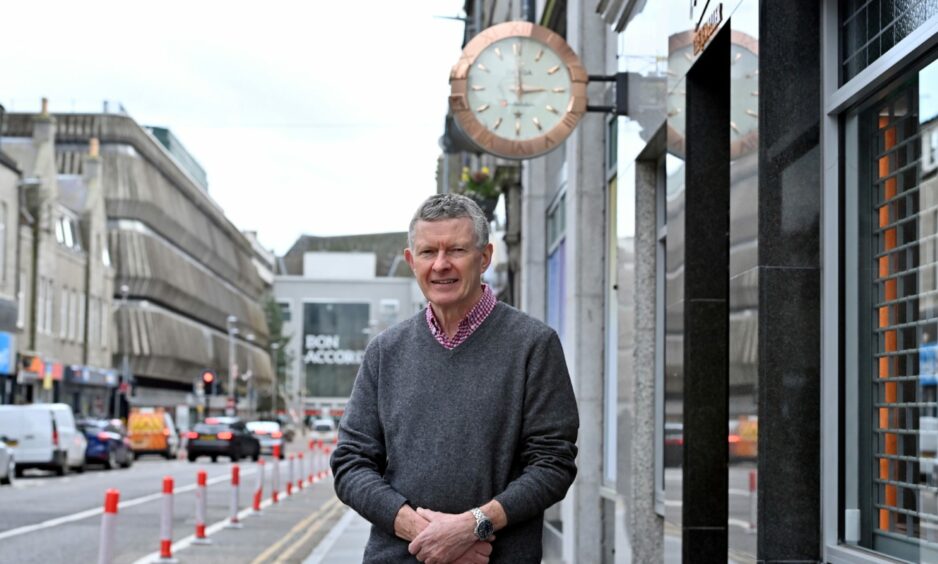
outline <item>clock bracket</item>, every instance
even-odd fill
[[[628,115],[628,77],[630,73],[626,72],[618,72],[613,75],[588,75],[588,82],[610,82],[614,83],[615,95],[615,105],[587,105],[586,112],[609,113],[619,116],[624,116]]]

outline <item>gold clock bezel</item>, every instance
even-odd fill
[[[588,75],[577,55],[560,35],[547,28],[528,22],[504,22],[488,28],[477,35],[464,47],[461,57],[451,71],[449,105],[459,127],[480,149],[496,156],[508,159],[524,159],[542,155],[555,148],[567,138],[576,126],[586,110],[587,102],[586,90]],[[511,37],[531,38],[541,43],[556,53],[567,69],[571,78],[570,100],[559,123],[544,134],[525,140],[513,140],[497,135],[480,122],[472,111],[468,102],[468,72],[480,54],[493,43]]]

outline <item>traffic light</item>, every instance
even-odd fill
[[[201,376],[205,393],[208,394],[214,395],[216,391],[217,381],[217,377],[214,371],[207,369],[203,371]]]

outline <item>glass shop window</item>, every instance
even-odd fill
[[[911,561],[938,562],[938,372],[938,175],[938,167],[933,158],[938,129],[938,62],[932,63],[907,79],[860,115],[857,125],[859,176],[859,280],[858,353],[860,454],[858,465],[861,511],[860,545]]]
[[[938,13],[938,3],[933,0],[846,0],[841,4],[840,19],[842,82],[848,81],[932,17]]]

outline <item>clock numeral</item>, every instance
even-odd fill
[[[535,62],[539,62],[542,57],[544,54],[544,50],[542,49],[540,49],[536,55],[534,59]]]
[[[521,123],[520,119],[517,119],[515,123],[515,130],[516,136],[520,136],[521,128]]]
[[[737,125],[734,121],[730,121],[730,125],[731,129],[737,133],[741,132]]]
[[[536,117],[532,117],[532,121],[539,131],[543,129],[541,124],[538,118],[535,116]]]
[[[751,116],[755,118],[758,118],[758,113],[750,109],[746,109],[746,114]]]
[[[480,85],[475,85],[471,87],[471,90],[476,91],[481,91],[485,90],[485,87]]]
[[[550,76],[551,75],[555,73],[560,69],[560,65],[555,65],[547,70],[547,72]]]
[[[503,120],[503,118],[502,117],[498,117],[496,121],[494,123],[492,128],[493,130],[497,130],[501,124]]]
[[[516,57],[521,55],[521,47],[520,43],[514,43],[512,46],[513,52]]]
[[[742,53],[737,52],[734,58],[733,63],[734,64],[738,62],[742,57],[743,56]]]
[[[494,52],[499,59],[500,60],[504,59],[503,58],[500,48],[496,48],[495,47]]]
[[[480,106],[476,109],[477,114],[478,113],[481,113],[487,110],[490,106],[489,104],[484,104]]]
[[[552,89],[552,92],[557,93],[562,93],[566,91],[567,90],[563,87],[556,87]]]
[[[475,67],[484,72],[490,72],[488,68],[482,63],[478,63]]]
[[[757,97],[759,96],[759,92],[760,91],[756,90],[750,93],[752,97]]]
[[[558,112],[552,105],[548,104],[547,106],[546,104],[546,110],[552,113],[557,114]]]

